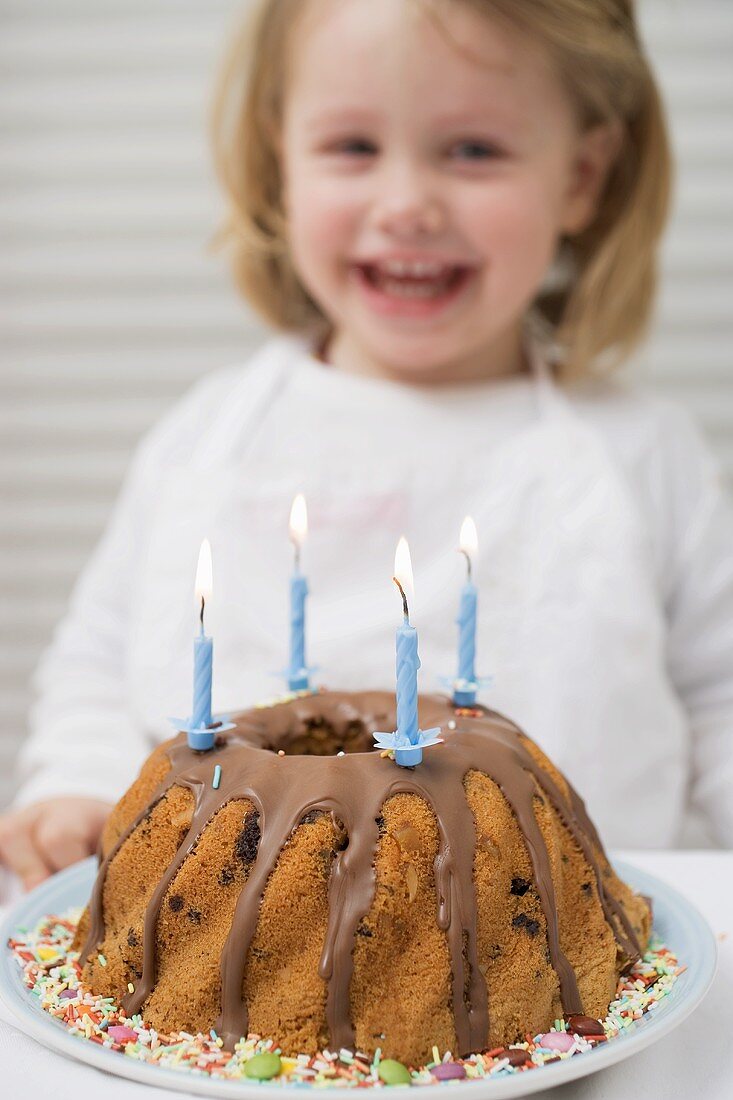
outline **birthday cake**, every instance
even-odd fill
[[[193,751],[183,734],[157,748],[108,820],[101,843],[98,878],[75,935],[85,985],[161,1031],[216,1032],[229,1050],[248,1032],[271,1037],[285,1054],[347,1048],[420,1065],[435,1045],[462,1055],[518,1041],[564,1018],[579,1033],[605,1015],[620,978],[646,950],[651,922],[648,903],[615,876],[580,798],[541,750],[509,720],[482,707],[460,709],[442,696],[420,696],[420,724],[441,727],[443,742],[426,749],[419,767],[398,767],[389,751],[374,749],[373,732],[395,727],[394,694],[320,691],[241,713],[208,752]]]

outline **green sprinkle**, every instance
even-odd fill
[[[406,1066],[400,1062],[392,1059],[385,1059],[380,1062],[379,1069],[379,1076],[384,1083],[388,1085],[402,1085],[411,1083],[411,1076]]]
[[[269,1052],[256,1054],[244,1064],[244,1075],[248,1077],[263,1080],[272,1078],[279,1075],[281,1071],[281,1060],[279,1055]]]
[[[218,764],[214,767],[214,772],[212,784],[213,789],[218,789],[220,785],[222,767]]]
[[[106,957],[103,954],[99,953],[98,956],[98,960],[101,966],[106,967],[107,963]]]

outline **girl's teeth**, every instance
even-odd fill
[[[445,293],[455,281],[457,270],[443,269],[439,273],[433,269],[432,276],[415,274],[414,269],[408,274],[396,276],[393,271],[387,272],[380,268],[372,268],[367,274],[371,283],[382,292],[389,295],[405,298],[419,298],[423,299],[440,296]]]
[[[444,293],[447,289],[447,279],[429,281],[425,280],[417,281],[402,279],[398,280],[392,278],[379,276],[377,282],[379,289],[386,294],[407,298],[425,298],[436,297]]]

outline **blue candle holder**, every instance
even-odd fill
[[[416,732],[416,737],[413,742],[399,731],[390,733],[382,732],[373,732],[373,737],[377,747],[383,750],[388,749],[394,750],[394,762],[401,766],[410,767],[420,764],[422,760],[422,749],[429,746],[443,743],[443,738],[438,735],[442,732],[440,726],[423,731],[419,729]]]
[[[236,725],[229,721],[229,715],[212,716],[212,724],[207,726],[193,726],[191,717],[187,719],[168,718],[177,731],[186,733],[189,748],[196,751],[208,751],[214,747],[216,735],[221,732],[234,729]]]
[[[441,677],[440,682],[452,690],[452,701],[456,707],[470,707],[476,705],[478,690],[491,684],[494,678],[490,676],[476,677],[470,680],[453,677]]]

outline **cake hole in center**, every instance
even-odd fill
[[[369,752],[373,750],[374,744],[372,734],[363,721],[354,719],[335,725],[319,717],[307,718],[280,740],[280,744],[275,746],[275,751],[281,750],[287,755],[334,756],[341,752],[345,754]]]

